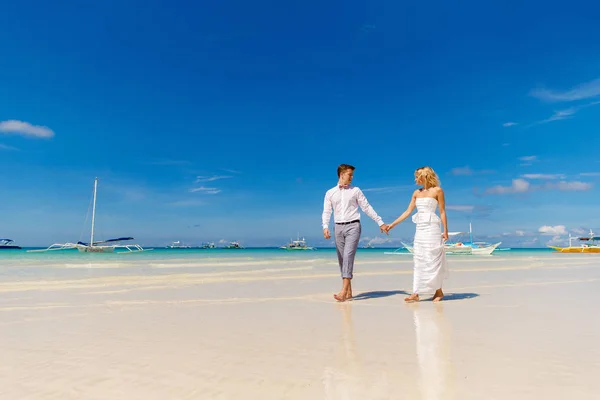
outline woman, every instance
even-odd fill
[[[391,224],[387,227],[387,232],[409,217],[416,207],[418,212],[411,218],[416,225],[413,250],[414,269],[413,292],[409,297],[405,298],[405,302],[412,302],[419,301],[419,294],[430,291],[434,291],[433,302],[439,302],[444,296],[442,289],[442,282],[447,275],[447,271],[444,247],[444,243],[448,238],[448,231],[445,204],[444,193],[440,186],[439,179],[432,168],[426,166],[415,170],[415,183],[422,186],[413,193],[411,201],[406,211]],[[435,212],[439,206],[440,218]],[[443,234],[440,228],[440,222],[444,229]]]

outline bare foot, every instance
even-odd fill
[[[438,302],[441,301],[444,296],[442,289],[437,289],[435,293],[432,301],[434,302]]]
[[[335,294],[333,295],[334,299],[338,301],[339,302],[343,302],[347,300],[348,298],[341,292],[337,294]]]
[[[404,301],[408,303],[414,302],[418,302],[419,300],[419,295],[417,294],[411,294],[410,296],[405,298]]]

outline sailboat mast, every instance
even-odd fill
[[[91,232],[90,247],[92,247],[94,242],[94,235],[95,221],[96,201],[97,188],[98,178],[95,178],[94,185],[93,203],[92,222]]]
[[[469,225],[470,229],[470,242],[473,243],[472,228],[472,224],[471,221]]]

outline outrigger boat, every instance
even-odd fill
[[[231,241],[226,247],[225,245],[225,249],[244,249],[244,247],[237,241]]]
[[[57,243],[52,245],[45,249],[37,250],[28,250],[28,252],[38,252],[55,251],[76,249],[80,252],[89,253],[141,252],[151,250],[153,249],[145,249],[138,244],[120,244],[124,241],[134,240],[134,237],[123,237],[105,240],[103,241],[94,241],[96,207],[97,191],[98,178],[95,178],[94,184],[92,218],[91,233],[90,243],[79,241],[76,243],[70,243],[70,242],[62,244]]]
[[[486,242],[473,242],[472,227],[471,222],[469,225],[469,232],[449,232],[448,234],[449,238],[469,234],[469,241],[457,241],[444,244],[444,249],[446,254],[457,255],[491,255],[501,243],[500,242],[493,244]],[[403,242],[401,242],[408,252],[413,253],[413,247]],[[399,252],[401,248],[391,252],[387,252],[384,254],[407,254],[403,252]]]
[[[296,240],[290,240],[290,242],[289,243],[285,245],[280,247],[281,249],[290,250],[314,250],[314,248],[307,245],[305,240],[304,238],[300,239],[298,234],[298,239]]]
[[[559,252],[564,253],[600,253],[600,245],[596,242],[600,241],[600,237],[594,235],[593,231],[590,228],[589,237],[573,237],[569,233],[569,246],[567,247],[547,246]],[[574,238],[583,242],[580,246],[573,246],[572,241]]]

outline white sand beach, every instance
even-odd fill
[[[445,285],[446,299],[437,305],[429,301],[405,305],[403,299],[411,287],[412,267],[410,255],[365,259],[358,256],[353,284],[355,300],[336,304],[331,295],[339,290],[340,280],[334,256],[263,263],[245,260],[210,267],[188,260],[128,261],[115,268],[114,262],[75,261],[44,266],[57,273],[3,276],[0,285],[0,399],[360,399],[543,399],[596,398],[600,392],[600,319],[595,308],[600,282],[600,258],[593,255],[546,254],[530,256],[449,258],[450,275]]]

